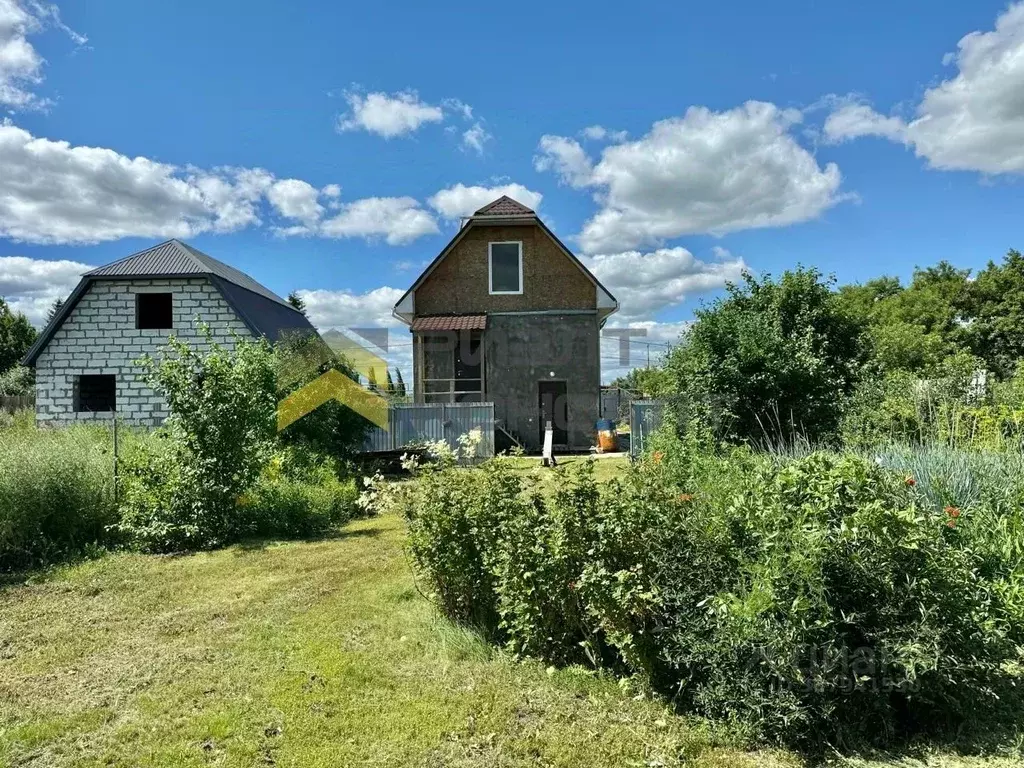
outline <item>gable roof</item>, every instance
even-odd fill
[[[392,315],[409,325],[415,312],[411,298],[416,290],[422,285],[434,270],[450,253],[472,227],[500,224],[522,224],[538,226],[579,269],[594,285],[597,292],[599,316],[603,319],[619,309],[618,301],[580,260],[561,241],[532,210],[510,197],[504,195],[480,209],[470,217],[435,259],[431,262],[394,306]]]
[[[474,217],[479,216],[536,216],[535,211],[518,202],[507,195],[503,195],[475,212]]]
[[[93,282],[111,280],[129,281],[135,279],[205,277],[217,288],[225,300],[253,335],[275,342],[288,332],[317,333],[308,319],[286,301],[244,273],[178,240],[170,240],[85,273],[77,286],[29,350],[22,363],[31,367]]]

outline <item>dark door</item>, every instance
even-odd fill
[[[553,445],[560,446],[568,446],[567,386],[566,381],[541,381],[538,386],[540,419],[540,441],[542,445],[547,422],[553,422]]]

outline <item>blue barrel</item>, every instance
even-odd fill
[[[609,419],[599,419],[596,423],[596,428],[598,432],[605,431],[612,431],[614,428],[614,422]]]

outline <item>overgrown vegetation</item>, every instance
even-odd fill
[[[111,540],[108,528],[118,520],[113,493],[113,458],[109,434],[101,429],[78,427],[59,432],[39,432],[22,418],[0,431],[0,571],[25,567],[41,562],[54,562]]]
[[[642,679],[683,710],[730,722],[759,737],[805,748],[879,746],[919,737],[956,740],[960,746],[1019,745],[1024,714],[1024,464],[1021,460],[1024,380],[1017,370],[1024,350],[1024,257],[1012,250],[1002,265],[991,264],[974,279],[945,263],[917,271],[909,287],[887,278],[838,289],[813,269],[745,279],[703,310],[661,367],[630,377],[634,389],[669,398],[671,417],[651,452],[623,481],[599,487],[586,468],[558,475],[554,493],[538,493],[500,460],[471,475],[443,461],[425,470],[416,495],[404,497],[413,557],[445,612],[519,654],[563,665],[582,663]]]
[[[36,429],[30,417],[0,421],[0,571],[54,562],[102,547],[123,546],[156,553],[210,548],[252,537],[307,537],[325,534],[357,513],[358,490],[343,452],[362,438],[361,424],[319,443],[315,436],[343,426],[334,413],[314,414],[298,424],[306,431],[296,436],[277,433],[276,407],[281,387],[282,354],[262,341],[238,340],[231,351],[207,339],[204,350],[173,339],[159,360],[142,361],[152,387],[166,399],[172,414],[163,428],[151,433],[122,428],[118,480],[116,489],[111,425],[58,430]]]
[[[406,499],[411,551],[447,616],[479,629],[517,654],[563,665],[581,663],[639,676],[680,708],[729,721],[758,736],[800,746],[884,744],[921,733],[984,738],[1000,725],[1012,728],[1020,716],[1020,648],[1024,640],[1024,577],[1019,566],[1024,550],[1023,484],[987,486],[963,507],[941,506],[943,493],[923,492],[894,455],[886,463],[820,452],[793,460],[742,450],[721,456],[665,435],[657,452],[621,480],[597,487],[587,464],[563,475],[553,497],[533,493],[502,459],[471,473],[443,461],[423,470],[417,492]]]

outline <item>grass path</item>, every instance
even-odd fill
[[[415,589],[402,548],[404,532],[400,520],[386,517],[349,524],[338,539],[226,550],[183,557],[155,557],[121,554],[63,569],[27,584],[0,587],[0,765],[35,766],[444,766],[773,766],[800,765],[796,757],[782,753],[748,753],[715,739],[706,726],[671,715],[658,703],[628,696],[616,684],[573,669],[549,673],[539,664],[516,664],[441,619]],[[937,757],[935,765],[960,765]]]

